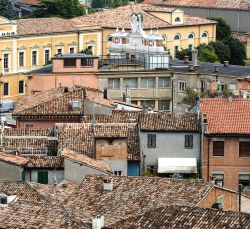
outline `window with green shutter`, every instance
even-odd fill
[[[46,184],[48,184],[48,171],[38,171],[37,174],[37,183]]]
[[[25,170],[22,170],[22,181],[25,181]]]

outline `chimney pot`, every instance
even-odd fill
[[[194,69],[194,65],[193,64],[189,64],[188,66],[188,70],[191,71],[195,70]]]
[[[187,64],[189,63],[189,56],[184,56],[184,63]]]
[[[103,187],[104,191],[112,191],[113,189],[113,181],[112,177],[107,177],[109,178],[104,178],[103,181]]]
[[[225,67],[229,66],[229,61],[224,61],[224,65]]]
[[[104,227],[104,215],[102,214],[98,214],[98,215],[92,218],[92,229],[102,229],[100,228]]]
[[[219,66],[218,65],[214,65],[214,72],[218,72],[219,70]]]

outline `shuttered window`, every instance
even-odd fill
[[[213,141],[213,156],[224,156],[224,141]]]
[[[185,148],[193,148],[193,135],[185,135]]]
[[[148,148],[156,148],[156,134],[148,134]]]
[[[239,142],[239,157],[250,157],[250,141],[245,141],[243,142]]]
[[[46,184],[48,184],[48,171],[38,171],[37,173],[38,177],[37,176],[38,180],[37,178],[37,183]]]

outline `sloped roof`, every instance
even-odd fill
[[[71,229],[76,227],[79,228],[91,228],[91,224],[84,224],[82,218],[76,218],[72,210],[60,205],[54,205],[47,203],[40,203],[28,201],[20,201],[9,204],[4,207],[0,207],[0,228],[9,228],[30,229],[39,228],[60,229],[64,228],[65,229]]]
[[[64,162],[63,157],[59,156],[33,156],[29,157],[29,162],[25,165],[25,168],[47,168],[54,169],[59,168],[59,169],[64,167]]]
[[[246,10],[250,10],[250,2],[247,0],[229,0],[231,1],[225,0],[205,0],[207,1],[201,0],[164,0],[166,1],[158,0],[144,0],[145,3],[157,4],[166,6],[171,7],[179,7],[177,6],[192,7],[211,8],[239,9]]]
[[[145,228],[143,229],[152,228],[163,229],[167,228],[169,229],[176,228],[180,229],[193,228],[211,228],[215,229],[228,228],[250,228],[250,214],[241,213],[235,212],[224,211],[220,211],[213,209],[205,209],[196,207],[182,206],[171,206],[167,207],[164,207],[149,211],[142,215],[138,216],[131,217],[127,219],[121,221],[115,224],[103,228],[110,229]]]
[[[117,177],[115,176],[111,178],[113,182],[113,191],[103,191],[103,181],[108,177],[95,175],[87,175],[79,187],[66,201],[66,206],[78,209],[82,215],[88,222],[94,214],[95,215],[99,212],[103,212],[105,216],[105,224],[108,225],[128,217],[144,213],[157,207],[160,207],[172,205],[179,205],[196,206],[213,187],[212,184],[199,181],[177,180],[155,177]]]
[[[250,114],[250,99],[234,98],[231,103],[227,98],[208,98],[206,99],[202,99],[200,103],[200,107],[202,115],[206,115],[208,122],[208,126],[206,134],[241,134],[250,134],[250,124],[249,120]]]
[[[19,3],[27,5],[40,5],[41,3],[41,1],[39,0],[16,0],[16,3]]]
[[[98,123],[94,125],[90,123],[75,124],[56,124],[56,130],[58,138],[58,147],[61,151],[65,148],[81,153],[91,158],[94,158],[94,154],[95,138],[101,137],[106,138],[122,138],[126,137],[128,140],[128,160],[140,160],[139,142],[138,129],[138,125],[134,123]]]
[[[69,20],[55,17],[50,17],[52,18],[40,18],[24,19],[20,19],[16,20],[17,28],[17,34],[20,35],[33,35],[44,34],[57,33],[68,32],[77,31],[73,23]]]
[[[77,27],[92,26],[110,27],[115,28],[119,27],[130,28],[131,26],[131,14],[135,12],[138,13],[143,13],[143,27],[146,29],[157,28],[170,27],[174,26],[169,23],[157,17],[150,13],[150,12],[154,11],[158,11],[171,12],[176,9],[172,8],[165,8],[158,6],[154,6],[147,4],[142,3],[140,4],[130,4],[123,6],[117,8],[104,10],[103,12],[99,12],[78,17],[71,19],[71,20]],[[184,25],[191,25],[208,24],[215,23],[215,22],[207,19],[198,17],[185,14],[184,17]]]
[[[15,110],[13,112],[13,117],[20,116],[37,116],[60,115],[58,116],[67,115],[78,115],[78,116],[83,114],[83,102],[85,99],[93,102],[99,104],[113,108],[115,105],[113,101],[108,99],[104,99],[101,91],[92,88],[82,87],[69,88],[65,87],[59,87],[55,88],[42,92],[36,93],[32,95],[25,97],[17,102]],[[70,102],[76,100],[82,103],[81,109],[75,111],[70,108]]]
[[[72,150],[64,149],[62,153],[64,157],[70,160],[76,161],[78,163],[82,165],[84,165],[95,168],[95,169],[100,170],[106,173],[111,174],[113,173],[109,165],[104,162],[97,160],[91,158],[80,153],[78,153]]]
[[[165,114],[142,114],[140,120],[140,129],[143,131],[153,131],[174,132],[198,132],[199,130],[199,123],[196,114],[183,114],[179,115]]]
[[[42,196],[33,188],[26,182],[20,181],[1,180],[0,181],[0,192],[2,192],[6,194],[7,195],[17,195],[19,201],[20,200],[24,200],[40,202],[47,202],[46,198],[45,198]]]
[[[0,161],[6,162],[9,163],[20,166],[24,166],[28,163],[30,159],[25,157],[23,157],[16,155],[11,154],[3,152],[0,152]]]

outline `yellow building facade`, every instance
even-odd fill
[[[13,22],[0,16],[0,72],[1,76],[0,83],[1,84],[0,91],[2,99],[15,100],[27,95],[27,75],[26,73],[34,69],[40,68],[49,63],[50,58],[59,54],[80,52],[86,48],[92,50],[93,54],[100,56],[105,56],[108,54],[109,36],[118,28],[130,29],[130,17],[133,12],[141,12],[143,16],[144,31],[149,34],[152,28],[154,33],[158,29],[159,34],[163,36],[165,46],[173,57],[178,50],[189,48],[192,49],[203,43],[207,43],[216,39],[216,23],[205,19],[185,15],[182,10],[174,9],[169,9],[143,4],[136,4],[96,13],[68,20],[57,18],[33,19],[20,19]]]

